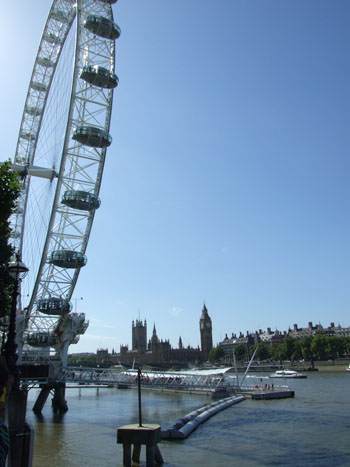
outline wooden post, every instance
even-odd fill
[[[138,368],[138,405],[139,423],[139,427],[142,427],[142,415],[141,396],[141,370],[142,369]]]
[[[134,446],[132,458],[132,462],[139,463],[140,461],[141,445],[146,445],[146,467],[153,467],[157,461],[158,464],[163,464],[163,459],[157,444],[161,439],[160,425],[149,424],[143,425],[142,422],[141,386],[141,370],[139,367],[137,372],[138,390],[138,412],[139,424],[129,425],[121,427],[117,430],[117,443],[122,444],[123,446],[123,463],[124,467],[131,467],[131,445]]]
[[[146,445],[146,467],[154,467],[155,459],[155,445]]]
[[[162,465],[164,462],[161,452],[158,445],[156,443],[155,450],[155,460],[157,464]]]
[[[127,443],[123,444],[123,466],[126,467],[131,467],[131,444],[125,444]]]
[[[132,461],[136,463],[140,463],[140,462],[141,444],[134,444],[132,459]]]

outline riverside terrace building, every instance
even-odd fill
[[[272,332],[271,328],[267,328],[267,331],[259,330],[260,331],[251,332],[247,331],[245,336],[241,331],[238,336],[232,332],[231,338],[226,334],[223,341],[219,342],[218,346],[222,348],[225,354],[226,355],[231,357],[234,349],[239,345],[251,346],[259,342],[281,342],[285,338],[286,332],[283,333],[277,330]]]
[[[311,336],[317,334],[321,334],[329,336],[346,337],[350,337],[350,327],[344,327],[339,324],[336,327],[334,322],[331,322],[329,327],[324,327],[320,324],[313,325],[313,323],[309,322],[307,327],[303,328],[299,328],[297,324],[294,324],[292,329],[288,329],[288,335],[292,337],[298,338],[302,337]]]
[[[226,355],[232,355],[233,349],[240,344],[248,345],[249,346],[259,342],[269,342],[274,343],[283,341],[288,336],[294,338],[301,338],[317,334],[321,334],[329,336],[350,337],[350,327],[344,327],[339,324],[336,327],[333,321],[330,326],[324,327],[320,324],[315,325],[311,322],[309,322],[307,327],[302,328],[295,324],[286,331],[281,331],[277,330],[273,331],[269,326],[266,331],[260,330],[252,332],[247,331],[245,335],[241,332],[237,335],[233,333],[230,338],[226,333],[224,340],[218,344],[224,351]]]

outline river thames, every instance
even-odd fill
[[[160,446],[166,466],[269,466],[273,465],[300,466],[350,466],[350,372],[342,373],[310,373],[307,379],[288,381],[288,385],[296,391],[296,398],[276,401],[255,401],[247,400],[216,415],[201,426],[186,441],[162,442]],[[122,466],[122,447],[116,444],[116,427],[137,421],[137,392],[133,390],[120,390],[112,388],[99,389],[99,395],[94,388],[82,389],[68,389],[66,396],[70,410],[61,418],[54,417],[48,400],[40,420],[31,411],[36,390],[30,390],[27,419],[35,428],[34,467],[109,467]],[[209,401],[208,397],[188,394],[152,392],[143,390],[143,419],[145,423],[158,423],[165,427],[179,417]]]

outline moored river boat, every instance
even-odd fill
[[[293,370],[277,370],[276,372],[268,376],[271,378],[294,378],[292,379],[301,378],[307,378],[307,376],[303,374]]]

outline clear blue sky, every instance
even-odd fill
[[[350,99],[350,2],[346,0],[218,0],[121,0],[113,7],[122,32],[117,51],[117,71],[121,82],[115,94],[112,126],[113,144],[108,152],[101,194],[102,204],[96,215],[88,251],[88,265],[81,273],[75,296],[84,298],[77,309],[86,312],[91,324],[86,334],[71,351],[95,350],[99,346],[115,347],[131,341],[131,320],[139,316],[157,324],[158,334],[176,344],[180,334],[185,344],[199,344],[198,320],[204,299],[213,320],[214,342],[228,333],[270,327],[283,329],[296,322],[303,325],[309,320],[326,324],[333,320],[349,326],[350,292],[350,221],[349,147]],[[2,5],[2,27],[0,31],[2,160],[14,153],[22,110],[36,50],[50,4],[48,0],[28,0]]]

